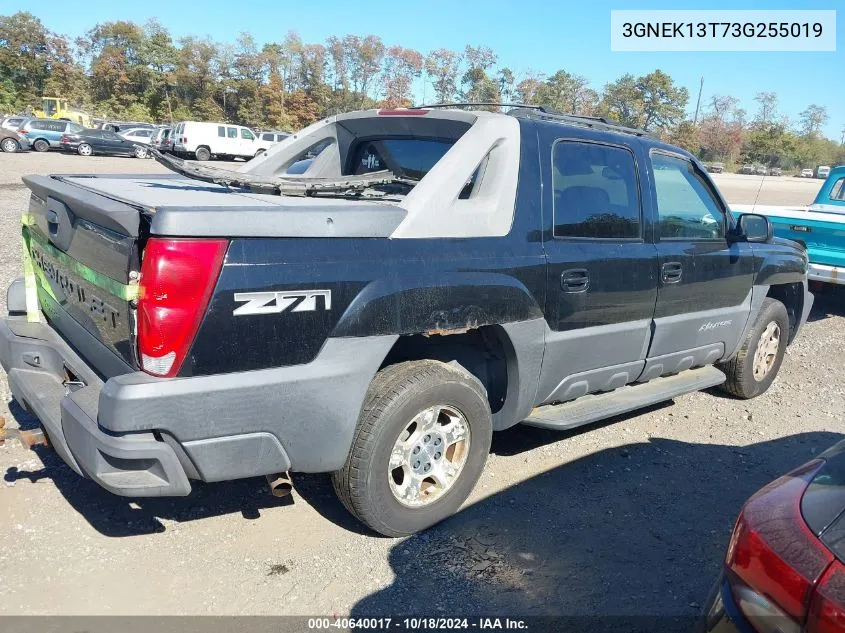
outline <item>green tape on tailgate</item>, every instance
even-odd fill
[[[24,259],[25,275],[27,275],[27,267],[31,268],[34,274],[30,275],[33,280],[37,276],[41,281],[41,287],[55,299],[49,281],[45,278],[42,270],[32,261],[31,248],[31,242],[35,243],[68,270],[92,284],[125,301],[137,300],[139,289],[137,284],[124,284],[85,265],[58,249],[35,233],[25,224],[22,230],[24,243]],[[27,303],[28,314],[30,310],[29,303]],[[29,289],[29,282],[27,281],[27,289]]]

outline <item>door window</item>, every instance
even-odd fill
[[[832,188],[829,197],[832,200],[841,201],[845,201],[845,178],[839,178],[835,183]]]
[[[640,206],[637,175],[633,154],[624,148],[593,143],[569,141],[558,141],[553,148],[554,237],[564,237],[610,239],[635,239],[640,237]]]
[[[228,138],[237,138],[237,128],[231,127],[227,129]]]
[[[247,129],[243,128],[241,130],[241,138],[245,140],[251,140],[249,141],[255,140],[255,138],[251,131]]]
[[[725,216],[720,204],[710,188],[696,171],[692,163],[682,158],[656,153],[651,158],[653,169],[658,215],[658,235],[661,239],[708,240],[725,238]]]

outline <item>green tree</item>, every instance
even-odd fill
[[[605,86],[599,108],[600,112],[626,125],[647,130],[669,129],[683,119],[689,96],[686,88],[676,86],[672,78],[658,69],[650,74],[638,77],[628,74]]]
[[[536,93],[535,98],[538,104],[549,106],[562,112],[580,115],[594,115],[598,104],[598,94],[590,88],[588,80],[584,77],[572,74],[563,70],[559,70],[540,85]]]
[[[435,90],[436,100],[441,103],[446,103],[454,101],[458,88],[458,77],[461,60],[461,56],[454,51],[442,48],[433,51],[427,56],[424,63],[425,71],[430,78]]]

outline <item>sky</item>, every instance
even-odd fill
[[[755,93],[772,90],[779,96],[779,110],[797,124],[800,112],[812,103],[826,106],[830,117],[822,132],[839,141],[845,132],[845,34],[845,3],[840,0],[710,0],[695,2],[688,0],[617,0],[613,4],[568,0],[396,0],[385,2],[338,0],[252,0],[243,4],[220,0],[146,0],[142,1],[86,0],[72,4],[72,11],[66,1],[40,0],[36,3],[0,0],[0,15],[28,9],[51,30],[74,37],[83,34],[96,23],[121,19],[143,22],[154,16],[167,26],[174,38],[191,35],[233,42],[242,30],[251,33],[259,44],[282,40],[289,30],[297,31],[306,42],[322,42],[331,35],[376,34],[387,44],[400,44],[426,53],[439,47],[460,50],[467,44],[489,46],[499,55],[499,67],[510,67],[518,77],[529,70],[549,75],[560,69],[587,77],[596,90],[625,73],[644,74],[659,68],[690,91],[689,115],[694,111],[702,76],[704,80],[701,102],[703,109],[714,94],[736,96],[751,117],[756,110]],[[610,47],[610,9],[837,9],[837,52],[611,52]],[[430,101],[434,95],[431,86],[419,86],[417,98]]]

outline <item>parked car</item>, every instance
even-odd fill
[[[267,475],[272,489],[286,471],[330,472],[342,503],[369,528],[392,537],[418,532],[452,515],[469,496],[488,458],[492,433],[522,423],[564,431],[718,384],[738,398],[752,398],[768,390],[811,308],[804,250],[792,242],[773,241],[767,218],[745,214],[737,222],[701,164],[691,154],[642,132],[610,123],[519,108],[503,113],[455,109],[362,111],[325,118],[235,171],[165,156],[162,161],[181,176],[25,176],[33,197],[24,233],[30,259],[45,273],[14,281],[7,293],[10,316],[0,320],[0,357],[13,395],[39,418],[53,446],[70,467],[113,493],[134,497],[187,495],[193,480],[217,481]],[[300,176],[277,177],[321,147],[326,147]],[[190,143],[201,128],[181,126]],[[42,308],[51,318],[33,322]]]
[[[831,166],[817,166],[815,173],[815,177],[819,179],[826,179],[829,175],[831,170]]]
[[[18,132],[26,137],[33,150],[43,152],[53,148],[59,149],[62,137],[68,134],[75,134],[85,130],[81,125],[69,121],[48,119],[26,119]]]
[[[778,177],[782,176],[782,168],[778,167],[772,167],[770,170],[769,175]]]
[[[137,158],[146,158],[150,155],[144,146],[125,138],[113,132],[105,130],[86,129],[78,133],[65,135],[61,140],[61,147],[62,151],[75,152],[82,156],[90,156],[96,154],[118,156],[133,156]]]
[[[731,209],[739,213],[749,212],[764,215],[769,218],[773,226],[775,236],[795,241],[805,248],[809,257],[808,278],[813,281],[836,284],[845,284],[845,166],[830,170],[828,178],[819,190],[813,203],[808,206],[783,207],[768,205],[731,205]]]
[[[137,129],[141,128],[150,129],[157,127],[153,124],[144,122],[116,121],[110,121],[102,125],[101,130],[117,132],[127,131],[131,129]]]
[[[806,178],[813,178],[814,176],[814,172],[812,169],[806,168],[801,170],[799,177]]]
[[[0,127],[11,130],[19,130],[24,122],[29,117],[19,116],[8,116],[0,123]]]
[[[727,548],[723,569],[705,609],[705,631],[715,633],[744,633],[756,631],[763,633],[836,632],[845,631],[845,526],[845,442],[840,442],[814,459],[764,487],[749,499],[740,512]]]
[[[754,165],[748,164],[742,166],[740,173],[745,174],[753,174],[755,173],[755,169]]]
[[[757,175],[761,175],[765,176],[768,175],[768,168],[764,165],[758,165],[754,167],[754,173]]]
[[[724,169],[724,163],[718,162],[714,162],[712,163],[707,163],[705,166],[708,172],[715,173],[723,173]]]
[[[173,152],[182,157],[194,158],[199,161],[206,161],[214,157],[230,160],[237,157],[250,159],[266,150],[258,145],[254,134],[249,128],[232,124],[189,121],[184,121],[176,124],[171,135],[173,142]]]
[[[0,128],[0,148],[3,152],[12,153],[28,150],[30,149],[30,145],[25,136],[19,134],[13,130]]]
[[[155,129],[151,128],[133,128],[118,132],[118,135],[132,142],[149,146],[153,145],[153,138],[155,134]]]
[[[169,136],[172,129],[168,126],[161,126],[156,129],[151,141],[151,145],[160,151],[169,151],[170,147]]]

